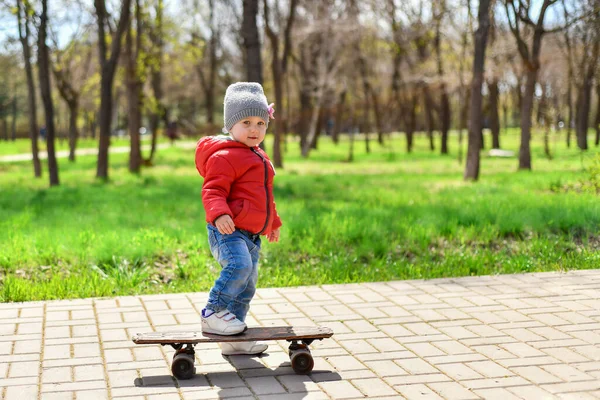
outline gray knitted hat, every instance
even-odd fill
[[[267,100],[262,87],[259,83],[249,82],[239,82],[231,85],[227,88],[224,100],[224,130],[229,132],[234,125],[241,120],[252,116],[256,116],[262,118],[268,126],[269,118],[268,105]]]

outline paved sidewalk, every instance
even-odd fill
[[[289,365],[285,342],[272,342],[267,354],[260,358],[238,357],[223,358],[216,344],[198,345],[196,356],[197,376],[191,380],[178,382],[170,375],[171,347],[135,346],[130,339],[133,334],[144,331],[195,330],[199,329],[199,313],[206,299],[207,293],[178,294],[28,303],[0,304],[0,398],[12,400],[175,399],[357,399],[361,398],[386,399],[600,399],[600,269],[565,273],[548,273],[380,283],[317,286],[259,290],[252,304],[249,325],[326,325],[335,331],[333,338],[313,343],[315,369],[310,376],[295,375]]]

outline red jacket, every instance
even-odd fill
[[[273,196],[273,180],[275,173],[274,168],[265,152],[258,147],[249,147],[226,136],[209,136],[201,139],[197,145],[195,155],[195,162],[197,170],[204,179],[202,190],[202,199],[206,214],[206,221],[214,225],[214,221],[220,216],[226,214],[232,218],[236,227],[255,233],[266,235],[283,225],[277,213]]]

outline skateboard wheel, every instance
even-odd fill
[[[192,355],[184,353],[180,353],[175,355],[172,365],[171,369],[174,376],[179,379],[190,379],[194,376],[195,372],[194,363],[194,358]]]
[[[308,349],[299,349],[290,352],[291,365],[294,371],[298,374],[305,375],[311,372],[314,366],[314,361],[310,352]]]

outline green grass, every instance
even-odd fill
[[[592,268],[600,266],[600,202],[597,195],[555,190],[586,178],[586,169],[600,153],[596,147],[583,155],[574,148],[566,149],[562,139],[552,139],[553,161],[544,158],[540,134],[536,134],[532,143],[533,172],[517,172],[517,158],[502,159],[483,156],[481,179],[476,184],[462,181],[464,166],[456,161],[456,136],[451,136],[450,157],[429,152],[425,137],[418,137],[414,154],[406,154],[403,136],[396,138],[383,149],[372,140],[370,154],[366,154],[363,140],[355,142],[355,162],[347,163],[348,142],[335,146],[325,137],[308,160],[300,159],[297,142],[288,142],[284,168],[277,171],[274,194],[284,223],[280,244],[263,243],[259,282],[260,287],[391,280]],[[127,173],[127,154],[110,155],[110,183],[95,180],[96,157],[80,156],[75,164],[59,158],[61,186],[48,189],[47,172],[42,180],[33,179],[30,163],[0,163],[0,301],[11,301],[209,290],[221,267],[210,256],[200,195],[202,181],[195,170],[192,151],[175,147],[159,150],[155,166],[137,176]],[[518,150],[518,138],[514,131],[501,138],[505,149]]]
[[[31,154],[31,140],[20,139],[15,141],[0,141],[0,156],[2,156],[25,153]],[[83,138],[78,140],[77,148],[82,149],[87,148],[98,149],[98,139]],[[68,139],[62,137],[55,141],[56,151],[69,151]],[[120,147],[129,147],[129,140],[125,138],[112,137],[111,140],[111,146]],[[39,151],[46,151],[46,142],[42,140],[38,140]],[[151,139],[150,135],[142,136],[142,145],[149,144]],[[157,142],[160,143],[168,142],[168,139],[162,136],[159,136]]]

